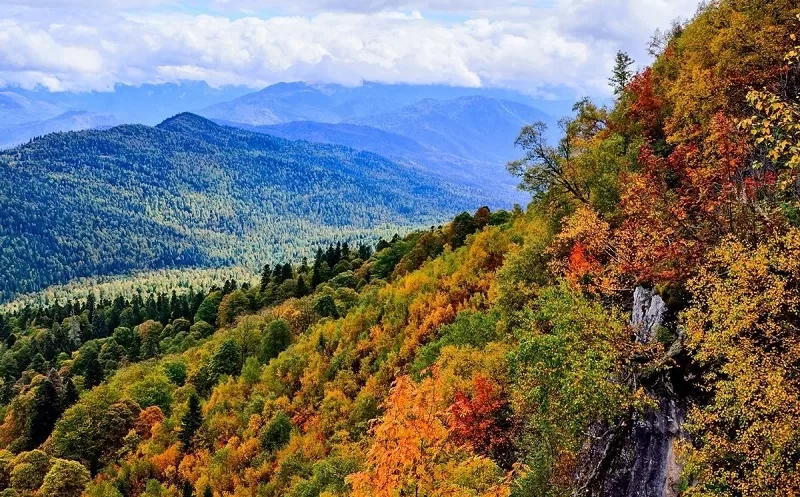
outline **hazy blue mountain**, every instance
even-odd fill
[[[6,128],[0,128],[0,149],[9,147],[24,143],[35,137],[44,135],[49,133],[111,127],[119,123],[115,117],[108,115],[82,111],[68,111],[55,117],[36,122],[23,124]]]
[[[62,110],[80,110],[113,115],[121,122],[129,123],[156,124],[169,117],[181,112],[200,109],[216,103],[229,101],[253,90],[243,86],[232,86],[213,88],[203,81],[186,81],[181,83],[149,84],[138,86],[117,84],[113,91],[71,92],[50,92],[43,90],[20,90],[16,89],[10,90],[31,100],[44,101]]]
[[[441,152],[429,146],[423,145],[408,137],[366,126],[346,123],[323,123],[304,121],[262,126],[250,126],[237,123],[229,123],[219,120],[218,124],[225,124],[292,140],[306,140],[312,142],[341,145],[378,154],[397,162],[422,169],[429,174],[436,175],[451,183],[472,187],[483,193],[482,202],[495,207],[509,207],[515,202],[524,202],[526,196],[516,189],[517,179],[512,177],[506,172],[504,163],[480,161]]]
[[[340,146],[288,140],[260,133],[220,126],[195,115],[181,114],[154,127],[127,124],[109,129],[50,134],[0,154],[0,282],[0,300],[79,277],[170,267],[246,264],[255,267],[262,263],[294,260],[316,244],[338,239],[363,240],[377,232],[389,237],[400,226],[431,226],[465,209],[473,210],[480,199],[472,190],[446,183],[415,168],[393,162],[378,155]]]
[[[50,102],[29,97],[17,92],[9,91],[2,91],[0,94],[0,132],[5,129],[27,123],[40,121],[54,117],[63,112],[64,108]]]
[[[353,119],[353,123],[372,127],[410,138],[421,144],[443,153],[485,162],[504,163],[519,156],[519,151],[515,149],[514,142],[523,126],[537,121],[554,122],[553,118],[529,106],[516,102],[500,100],[479,96],[469,96],[446,101],[427,99],[394,111]]]
[[[453,87],[441,85],[393,85],[368,83],[355,87],[325,84],[297,83],[278,83],[259,91],[242,96],[229,102],[220,103],[201,110],[199,114],[212,119],[220,119],[252,125],[266,125],[297,121],[312,121],[333,123],[352,120],[371,115],[394,111],[426,99],[451,100],[463,97],[474,96],[503,100],[531,106],[550,105],[551,103],[513,92],[495,89]]]
[[[255,126],[221,120],[214,120],[219,124],[237,127],[292,140],[306,140],[312,142],[341,145],[361,150],[365,150],[387,157],[423,154],[431,151],[428,148],[407,137],[366,126],[344,123],[325,123],[309,121],[297,121],[272,125]]]

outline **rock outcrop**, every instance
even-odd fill
[[[652,343],[656,338],[659,327],[664,326],[665,317],[667,313],[667,306],[663,299],[653,290],[649,290],[640,286],[635,289],[631,323],[635,329],[638,341],[645,344]]]
[[[595,497],[677,497],[681,468],[675,453],[675,443],[686,436],[682,426],[685,412],[667,374],[662,374],[648,379],[645,389],[656,406],[642,413],[632,410],[621,420],[613,426],[598,424],[591,428],[577,477],[582,484],[576,492],[576,496]],[[635,291],[631,322],[635,330],[636,339],[642,343],[651,344],[657,339],[659,328],[669,326],[666,320],[669,313],[665,302],[653,291],[638,286]],[[675,353],[673,347],[667,354]]]

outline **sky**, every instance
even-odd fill
[[[203,80],[214,86],[239,85],[261,88],[283,80],[356,85],[363,81],[505,88],[540,97],[572,95],[604,96],[610,92],[607,81],[617,50],[629,52],[640,68],[648,64],[647,42],[657,29],[668,29],[674,19],[689,19],[695,14],[698,0],[212,0],[0,0],[0,86],[41,87],[51,91],[111,90],[116,83],[134,84]]]

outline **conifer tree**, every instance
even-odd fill
[[[296,287],[295,292],[295,297],[300,298],[308,294],[308,289],[305,283],[304,279],[301,274],[298,278]]]
[[[45,377],[36,389],[33,399],[32,406],[32,413],[30,424],[29,449],[33,449],[37,447],[47,439],[52,431],[61,413],[60,406],[61,404],[58,390],[49,377]]]
[[[192,442],[197,431],[202,425],[203,419],[199,396],[193,392],[189,397],[188,402],[188,408],[181,420],[181,426],[179,434],[179,440],[183,445],[184,451],[188,451],[192,447]]]
[[[615,58],[615,64],[612,75],[612,76],[609,80],[616,96],[620,96],[630,81],[634,73],[631,68],[635,61],[626,53],[622,51],[618,51]]]
[[[269,264],[265,264],[262,271],[260,283],[260,292],[263,293],[265,292],[270,282],[271,270]]]
[[[293,274],[292,268],[290,264],[288,263],[287,263],[283,265],[281,273],[281,283],[292,278]]]

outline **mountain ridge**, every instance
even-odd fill
[[[375,230],[401,229],[415,225],[429,225],[473,203],[469,190],[461,191],[430,176],[377,155],[344,147],[288,140],[218,125],[195,114],[181,113],[155,126],[121,124],[108,130],[89,130],[48,135],[0,154],[0,168],[5,179],[0,185],[2,294],[4,298],[80,277],[165,267],[252,264],[261,252],[272,253],[274,258],[296,257],[313,243],[336,239],[359,239]],[[114,254],[100,259],[98,253]]]

